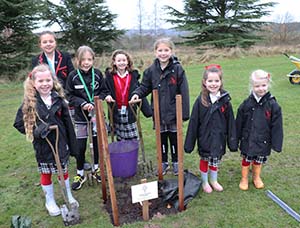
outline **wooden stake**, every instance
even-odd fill
[[[154,89],[153,92],[154,111],[154,118],[156,137],[157,156],[158,178],[159,180],[163,180],[162,169],[162,162],[161,145],[160,126],[159,102],[158,91],[157,89]]]
[[[103,148],[103,143],[101,133],[101,127],[100,125],[101,117],[103,114],[99,108],[99,97],[94,97],[96,113],[96,120],[97,132],[98,149],[99,157],[99,161],[101,176],[102,195],[102,198],[104,202],[105,204],[107,200],[106,184],[105,169],[104,153]]]
[[[143,219],[144,221],[148,221],[149,219],[149,201],[147,200],[143,201],[142,200],[143,214]],[[142,185],[143,183],[147,183],[147,179],[142,179],[141,181]]]
[[[183,211],[184,209],[184,179],[183,160],[183,143],[182,118],[182,96],[180,95],[176,95],[176,109],[177,137],[178,160],[178,177],[179,197],[179,211]]]
[[[119,227],[118,209],[116,199],[114,184],[111,165],[109,152],[108,149],[108,140],[104,117],[103,114],[103,109],[102,101],[97,99],[94,101],[97,103],[97,107],[99,112],[103,115],[98,115],[101,117],[99,122],[100,124],[100,131],[101,137],[103,144],[104,160],[105,160],[107,175],[108,182],[110,193],[111,202],[112,208],[114,225]]]

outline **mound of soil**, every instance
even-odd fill
[[[139,203],[132,204],[131,187],[133,185],[139,184],[142,177],[136,176],[131,178],[114,178],[114,184],[117,203],[119,216],[119,221],[120,225],[124,224],[133,223],[137,221],[143,221],[142,209],[142,205]],[[171,205],[168,204],[162,200],[162,194],[160,190],[158,191],[159,198],[155,199],[149,200],[149,218],[161,218],[169,214],[174,214],[179,211]],[[106,203],[105,207],[110,216],[113,225],[113,217],[111,203],[109,197]]]

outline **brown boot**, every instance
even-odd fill
[[[240,189],[246,191],[244,190],[248,190],[248,175],[250,166],[242,166],[242,168],[241,172],[242,176],[239,186]]]
[[[257,189],[261,189],[264,188],[264,184],[261,179],[260,177],[262,166],[262,164],[257,165],[253,164],[252,167],[253,171],[252,169],[253,175],[253,181],[254,185]]]

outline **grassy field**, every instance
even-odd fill
[[[225,82],[225,89],[231,93],[233,107],[235,111],[244,98],[248,96],[248,80],[250,72],[259,68],[270,71],[273,81],[271,91],[283,109],[284,133],[284,144],[282,153],[273,152],[262,172],[262,176],[266,187],[262,190],[257,190],[251,184],[249,190],[244,192],[238,189],[240,177],[240,158],[239,153],[233,153],[229,152],[225,155],[220,168],[219,177],[220,182],[224,187],[224,192],[220,193],[214,192],[208,195],[201,192],[188,205],[187,209],[183,212],[161,218],[156,218],[149,221],[123,225],[123,227],[153,227],[157,228],[202,227],[264,227],[268,228],[279,227],[299,227],[299,223],[268,198],[265,191],[269,189],[296,211],[300,211],[299,187],[300,181],[299,177],[300,157],[299,145],[300,121],[298,114],[300,103],[298,98],[300,87],[289,83],[286,74],[294,67],[283,55],[276,55],[268,57],[252,57],[211,61],[211,63],[218,63],[223,66]],[[16,111],[21,102],[23,94],[22,84],[0,84],[0,105],[1,109],[0,122],[0,171],[1,175],[0,190],[0,227],[9,227],[12,215],[28,215],[33,220],[33,227],[63,227],[62,217],[51,217],[47,214],[44,204],[44,197],[39,184],[39,175],[36,170],[36,163],[31,144],[25,141],[25,137],[17,132],[12,126]],[[74,227],[113,227],[109,216],[103,207],[101,195],[101,185],[92,186],[84,185],[83,189],[73,193],[80,204],[81,224]],[[192,108],[195,99],[199,92],[203,68],[203,64],[185,66],[190,88],[190,103]],[[152,120],[142,118],[142,125],[144,137],[146,155],[148,160],[156,161],[155,133],[152,129]],[[198,165],[199,157],[196,151],[191,154],[184,154],[184,167],[198,175]],[[63,203],[57,182],[55,182],[56,199],[59,204]],[[75,160],[71,157],[70,166],[70,177],[75,173]],[[184,123],[185,130],[188,123]]]

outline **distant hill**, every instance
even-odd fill
[[[144,29],[146,30],[142,30],[142,34],[145,35],[152,35],[152,36],[156,34],[159,36],[163,35],[168,36],[172,36],[170,37],[181,35],[186,35],[188,32],[178,30],[174,29],[156,29],[158,30],[152,29]],[[138,29],[130,29],[126,31],[125,35],[127,36],[138,35],[140,33]]]

